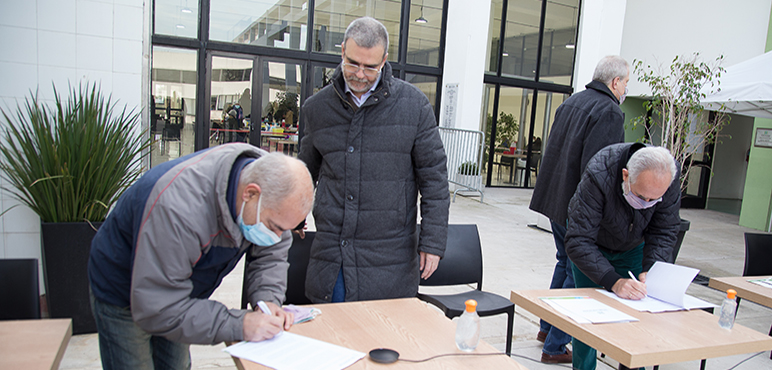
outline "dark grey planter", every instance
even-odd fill
[[[96,333],[96,325],[90,308],[89,295],[89,285],[87,271],[91,243],[96,231],[103,223],[50,223],[42,222],[41,227],[44,276],[48,309],[51,318],[73,318],[73,334]]]
[[[685,233],[689,230],[690,226],[690,221],[681,219],[680,229],[677,235],[677,239],[675,244],[671,258],[668,262],[674,263],[680,250]]]

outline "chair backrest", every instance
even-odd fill
[[[532,153],[531,155],[529,167],[532,168],[539,170],[538,169],[539,163],[541,154],[539,153]]]
[[[307,268],[309,260],[311,246],[315,237],[315,232],[311,231],[305,231],[305,238],[301,239],[298,234],[293,233],[293,243],[289,250],[288,260],[290,264],[288,271],[287,282],[287,286],[285,304],[310,304],[311,302],[305,295],[305,284]]]
[[[772,234],[752,233],[745,233],[745,263],[743,276],[753,276],[772,275]]]
[[[453,224],[448,226],[448,235],[445,253],[439,264],[438,268],[428,280],[420,279],[420,285],[427,286],[459,285],[466,284],[477,283],[477,290],[482,290],[482,276],[483,272],[481,247],[477,225],[473,224],[469,225]]]
[[[38,259],[0,259],[0,320],[33,319],[39,319],[41,315],[40,310],[38,263]]]

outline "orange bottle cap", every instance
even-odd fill
[[[465,300],[466,311],[469,312],[473,312],[475,311],[477,306],[477,302],[475,300],[471,299],[466,301]]]
[[[728,289],[730,290],[727,290],[727,298],[732,299],[734,299],[736,295],[736,291],[732,289]]]

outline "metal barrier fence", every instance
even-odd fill
[[[460,191],[465,192],[465,191],[478,192],[482,203],[483,199],[482,164],[485,134],[481,131],[440,127],[439,131],[445,150],[447,157],[447,170],[449,183],[455,185],[453,192],[453,201],[455,201],[456,194]]]

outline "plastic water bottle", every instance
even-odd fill
[[[736,294],[736,290],[728,289],[727,292],[727,297],[723,301],[721,308],[719,322],[719,326],[726,329],[731,329],[734,323],[737,304],[735,298]]]
[[[480,334],[480,324],[479,317],[476,311],[477,301],[469,299],[465,303],[466,308],[457,322],[456,326],[455,341],[458,348],[463,351],[469,352],[474,350],[478,345]]]

